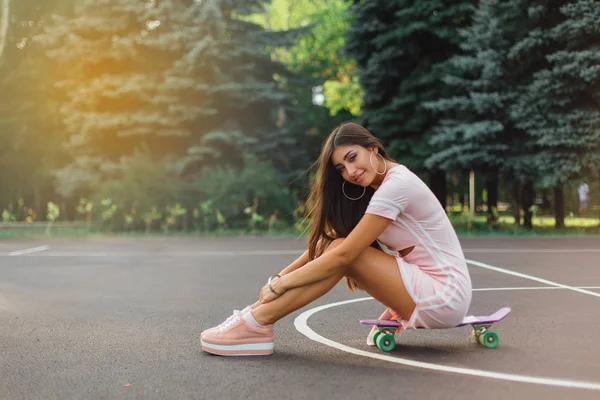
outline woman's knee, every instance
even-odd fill
[[[326,246],[325,252],[330,251],[339,246],[345,239],[346,238],[339,238],[335,239]]]
[[[370,247],[368,247],[355,258],[352,262],[348,263],[348,265],[344,265],[344,270],[350,270],[354,268],[358,265],[360,266],[365,264],[365,257],[368,258],[373,254],[372,252],[377,249],[373,249]],[[337,238],[331,242],[325,250],[325,252],[331,251],[340,245],[344,242],[345,238]],[[378,250],[376,251],[381,252],[383,255],[384,253]]]
[[[340,245],[341,244],[342,244],[345,239],[346,238],[337,238],[330,242],[327,246],[324,251],[324,253],[326,253],[334,249]],[[347,271],[352,267],[349,265],[344,265],[340,267],[340,272],[342,277],[347,275]]]
[[[343,274],[347,277],[351,277],[352,271],[357,268],[360,269],[365,267],[368,263],[369,259],[376,255],[378,257],[385,254],[383,251],[368,247],[356,257],[353,261],[342,267]],[[345,238],[337,238],[328,244],[328,245],[324,252],[327,252],[332,250],[340,245],[344,242]]]

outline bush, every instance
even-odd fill
[[[162,216],[159,211],[165,211],[164,214],[171,216],[170,210],[185,198],[186,185],[184,179],[180,177],[176,169],[166,162],[161,162],[153,158],[149,152],[137,150],[132,156],[124,157],[119,164],[104,167],[108,172],[109,178],[96,183],[92,186],[94,191],[91,197],[94,204],[103,206],[96,214],[97,221],[107,230],[120,230],[141,229],[150,230],[155,222],[160,220]],[[168,228],[173,228],[173,219],[167,220]]]
[[[274,226],[282,226],[278,221],[284,221],[292,225],[294,218],[294,210],[296,206],[296,201],[285,185],[278,179],[276,171],[270,163],[261,161],[250,155],[246,155],[244,162],[244,166],[240,168],[226,166],[206,167],[193,186],[200,196],[200,203],[210,201],[210,207],[217,217],[218,226],[237,229],[244,228],[251,230],[266,230]],[[210,222],[214,228],[214,221]]]

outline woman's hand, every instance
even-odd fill
[[[276,277],[271,280],[271,286],[276,293],[273,293],[269,287],[268,283],[264,285],[260,292],[259,296],[259,300],[261,304],[270,302],[274,300],[283,294],[285,290],[280,286],[281,278]]]

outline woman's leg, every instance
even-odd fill
[[[263,325],[272,324],[280,319],[312,302],[330,291],[344,276],[341,272],[335,275],[321,281],[304,286],[288,290],[278,298],[268,303],[261,304],[255,308],[253,308],[251,312],[257,322]]]
[[[374,248],[369,247],[350,265],[341,270],[331,277],[319,282],[289,290],[273,301],[253,307],[252,314],[257,322],[264,325],[271,324],[315,300],[329,291],[345,276],[354,280],[368,293],[381,303],[397,312],[405,319],[409,319],[414,310],[415,305],[408,292],[401,277],[396,258]],[[339,245],[343,239],[337,239],[328,247],[327,252]]]

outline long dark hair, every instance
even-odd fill
[[[371,187],[367,187],[363,196],[358,200],[350,200],[342,192],[342,185],[344,181],[341,175],[334,167],[331,161],[332,152],[339,146],[358,145],[370,149],[377,146],[380,154],[388,161],[393,161],[386,152],[381,141],[374,136],[366,128],[354,123],[344,123],[336,128],[328,137],[323,146],[318,160],[316,164],[318,168],[311,187],[310,195],[307,202],[308,210],[306,217],[309,222],[309,256],[311,260],[321,255],[330,243],[335,239],[347,237],[363,216],[374,191]],[[345,191],[347,195],[353,198],[359,197],[363,191],[362,187],[346,182]],[[347,278],[348,287],[352,290],[361,289],[355,282]],[[378,248],[377,242],[373,242],[372,246]]]

